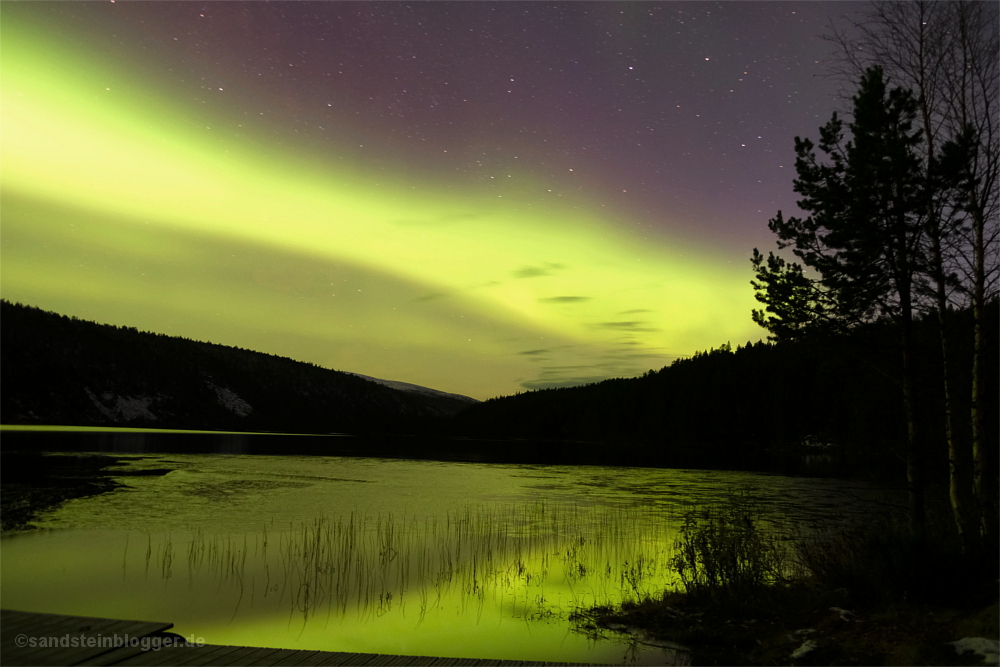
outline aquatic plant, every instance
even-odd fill
[[[676,544],[677,553],[672,560],[672,565],[677,572],[689,596],[734,599],[752,594],[767,585],[782,580],[789,565],[787,548],[777,536],[763,527],[764,513],[760,503],[749,488],[730,493],[725,504],[718,506],[708,506],[686,514]]]
[[[422,517],[357,511],[284,526],[268,523],[257,533],[242,535],[210,535],[199,529],[185,536],[188,586],[208,581],[240,592],[236,605],[269,603],[305,620],[320,611],[341,615],[355,608],[359,614],[379,616],[415,604],[421,617],[449,600],[468,610],[488,603],[500,606],[513,617],[536,621],[564,615],[581,606],[640,598],[677,583],[670,566],[677,516],[651,507],[614,507],[529,503],[518,505],[470,505],[454,509],[443,516]],[[147,536],[146,577],[152,561],[165,581],[172,577],[175,552],[172,536]]]

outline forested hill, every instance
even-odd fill
[[[449,416],[472,402],[457,397],[403,391],[347,373],[258,352],[79,320],[2,300],[0,310],[0,422],[10,424],[83,425],[315,433],[410,429],[421,418]]]
[[[458,414],[457,429],[466,436],[504,438],[542,438],[641,445],[652,455],[670,451],[703,465],[707,456],[718,464],[739,467],[775,459],[775,454],[828,454],[839,457],[854,472],[898,470],[907,434],[899,381],[901,359],[892,327],[874,326],[849,337],[810,343],[750,344],[732,349],[727,345],[632,379],[615,379],[580,387],[539,390],[485,401]],[[943,408],[940,363],[940,345],[935,322],[919,323],[919,344],[925,348],[929,362],[919,369],[921,413],[931,469],[947,472],[943,442]],[[960,436],[967,438],[970,408],[971,322],[968,313],[956,313],[950,318],[956,331],[951,340],[968,341],[968,345],[950,350],[953,378],[953,395]],[[997,304],[994,300],[985,319],[988,324],[987,339],[992,341],[987,367],[992,369],[983,399],[990,442],[997,443],[998,402],[997,379]]]
[[[687,465],[691,467],[770,468],[782,457],[812,455],[835,459],[853,473],[880,475],[901,470],[899,460],[905,450],[906,428],[899,381],[900,353],[892,327],[874,326],[846,337],[810,342],[760,343],[709,350],[638,378],[609,380],[581,387],[539,390],[473,404],[450,395],[400,390],[353,375],[262,353],[79,320],[4,301],[0,305],[0,423],[9,424],[83,425],[313,433],[442,433],[489,442],[462,440],[469,449],[501,447],[498,440],[548,441],[546,461],[588,460],[598,453],[624,453],[629,465]],[[918,343],[923,349],[919,398],[921,423],[932,473],[946,476],[939,338],[934,321],[918,323]],[[967,439],[970,407],[971,323],[967,313],[951,313],[952,341],[966,341],[949,349],[958,437]],[[990,343],[983,399],[987,441],[995,452],[998,439],[998,308],[995,300],[984,318]]]

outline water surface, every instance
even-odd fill
[[[765,506],[770,529],[787,536],[834,518],[872,511],[883,495],[865,484],[738,472],[617,467],[463,463],[350,457],[159,454],[127,456],[129,469],[171,469],[167,475],[120,477],[129,488],[70,502],[38,523],[41,529],[3,538],[3,606],[21,610],[174,622],[177,633],[204,637],[208,643],[342,651],[532,660],[665,664],[678,658],[658,647],[591,640],[575,632],[566,616],[579,608],[653,594],[677,584],[668,563],[684,512],[723,501],[729,489],[753,487]]]

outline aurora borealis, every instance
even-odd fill
[[[835,84],[821,76],[831,47],[818,37],[829,19],[850,8],[837,3],[218,2],[5,2],[0,9],[3,113],[0,284],[3,298],[86,319],[263,351],[334,368],[483,398],[522,390],[637,375],[704,348],[762,338],[751,317],[749,249],[774,245],[765,222],[779,209],[793,209],[793,136],[814,134],[836,106]]]

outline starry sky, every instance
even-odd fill
[[[478,398],[639,375],[702,349],[759,340],[766,334],[752,323],[751,250],[775,248],[766,222],[779,210],[795,212],[793,137],[815,136],[838,104],[836,82],[827,76],[834,47],[820,37],[864,5],[847,2],[117,2],[4,2],[0,8],[3,123],[0,210],[0,294],[7,299],[87,319],[278,354],[340,370],[423,385]]]

